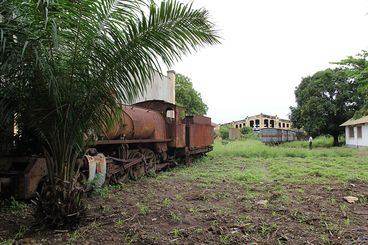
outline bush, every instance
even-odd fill
[[[220,134],[222,139],[225,140],[229,139],[229,130],[231,126],[227,125],[223,126],[221,126],[220,129]]]
[[[244,127],[240,129],[241,133],[241,138],[244,139],[259,139],[258,136],[251,127]]]
[[[244,135],[252,134],[253,133],[253,129],[250,127],[244,127],[240,129],[241,134]]]

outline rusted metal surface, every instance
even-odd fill
[[[44,158],[26,157],[17,157],[15,158],[2,158],[0,161],[1,170],[0,168],[0,179],[1,185],[0,193],[9,195],[13,195],[23,199],[26,199],[32,197],[36,191],[42,179],[47,175],[46,162]]]
[[[136,106],[125,106],[123,109],[123,114],[121,119],[121,123],[116,122],[113,126],[109,131],[105,133],[105,138],[108,140],[118,139],[125,140],[156,140],[164,142],[168,141],[167,134],[167,128],[166,124],[165,119],[159,112],[155,111],[149,109]],[[159,142],[155,145],[157,152],[167,152],[167,143],[163,144]],[[135,143],[143,143],[138,141]]]
[[[105,137],[108,139],[166,139],[166,135],[165,120],[158,112],[141,108],[134,106],[125,106],[123,109],[123,114],[121,119],[121,123],[116,122],[113,126],[109,131],[105,133]]]
[[[169,142],[172,140],[170,139],[138,139],[134,140],[98,140],[96,143],[96,145],[106,145],[123,144],[130,144],[147,143],[164,143]]]
[[[211,120],[209,118],[202,116],[196,116],[194,117],[188,117],[185,119],[186,123],[186,131],[187,129],[186,136],[186,143],[190,150],[194,149],[203,148],[207,146],[212,145],[214,142],[214,128],[211,124]]]
[[[185,119],[186,123],[193,124],[210,125],[211,125],[211,118],[204,116],[200,116],[197,115],[193,116],[186,116]]]
[[[158,100],[154,100],[150,101],[141,102],[134,105],[156,111],[160,113],[166,120],[166,131],[168,139],[169,138],[173,140],[167,146],[174,148],[181,148],[185,147],[185,123],[183,123],[182,118],[185,114],[185,109],[182,107],[166,102]],[[168,112],[172,112],[172,116],[170,113]],[[173,118],[169,117],[173,116]]]
[[[200,125],[192,124],[186,129],[189,129],[189,138],[188,145],[189,149],[203,148],[214,143],[214,136],[213,127],[208,125]]]

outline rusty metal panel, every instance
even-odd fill
[[[186,120],[186,123],[192,124],[196,124],[211,125],[211,118],[203,116],[199,116],[195,115],[197,116],[187,116],[185,120]]]
[[[166,139],[166,125],[165,120],[160,113],[155,111],[142,108],[134,106],[127,106],[123,108],[122,123],[116,122],[112,129],[105,133],[106,139],[117,139],[121,138],[130,140],[131,139]]]
[[[14,195],[25,199],[30,198],[36,191],[39,184],[43,177],[47,175],[46,162],[44,158],[28,157],[11,157],[0,159],[1,171],[0,170],[1,193]]]
[[[47,171],[46,160],[43,158],[38,158],[34,159],[30,159],[30,165],[25,174],[24,181],[25,186],[24,187],[25,190],[22,198],[26,198],[25,199],[29,198],[33,196],[37,190],[39,184],[43,177],[47,176]]]
[[[175,148],[181,148],[185,147],[185,124],[176,124],[176,128],[175,141]]]
[[[206,147],[213,144],[214,142],[214,130],[213,126],[209,125],[204,125],[190,124],[192,125],[188,125],[189,133],[189,149],[194,149]]]

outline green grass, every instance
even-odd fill
[[[343,147],[336,147],[326,148],[316,147],[310,151],[307,145],[304,147],[302,144],[308,144],[306,142],[296,143],[291,146],[284,144],[277,146],[269,146],[264,144],[258,140],[250,139],[249,140],[231,141],[227,144],[223,144],[218,141],[215,142],[214,147],[214,151],[208,155],[216,157],[222,156],[226,156],[252,158],[266,158],[289,157],[298,157],[302,158],[311,157],[349,157],[353,155],[353,149]],[[299,147],[297,144],[301,144]]]
[[[158,178],[167,178],[196,179],[199,184],[205,187],[215,182],[229,180],[244,183],[263,183],[267,182],[290,183],[320,183],[343,182],[350,182],[359,181],[368,182],[368,149],[354,149],[343,147],[332,147],[326,148],[320,147],[316,149],[309,150],[308,148],[295,148],[284,146],[267,146],[256,140],[243,140],[239,141],[233,141],[225,145],[215,141],[214,151],[210,153],[208,157],[198,161],[190,167],[180,167],[168,172],[162,174]]]

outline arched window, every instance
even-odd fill
[[[264,127],[267,128],[268,128],[268,119],[264,119]]]
[[[270,120],[270,127],[273,128],[274,128],[274,124],[275,124],[274,120]]]
[[[260,120],[258,119],[255,120],[255,125],[256,127],[260,127]]]

